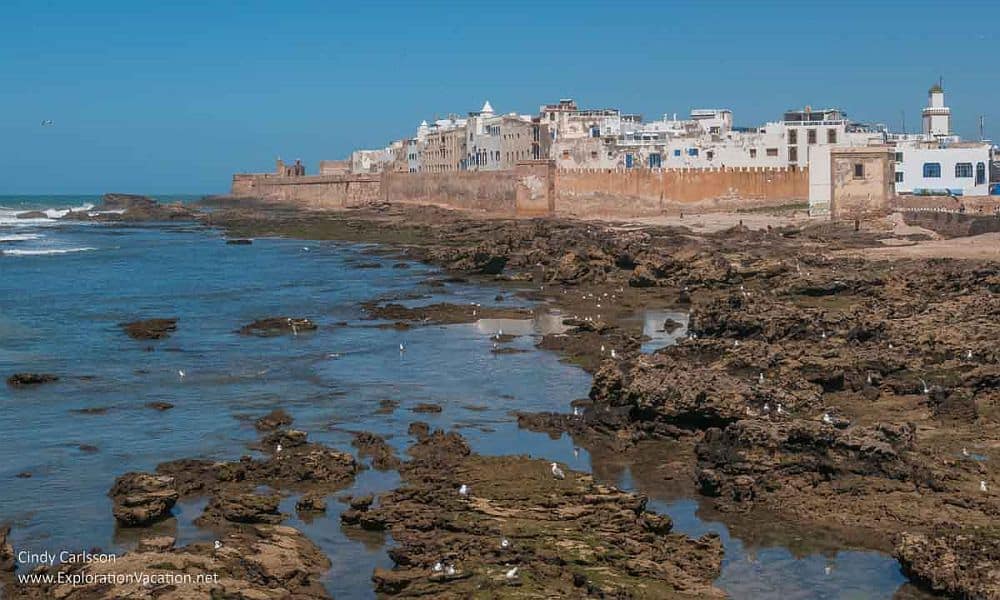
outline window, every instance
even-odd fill
[[[767,148],[766,151],[766,155],[769,157],[777,157],[778,155],[778,149],[776,148]]]
[[[817,134],[816,129],[807,129],[807,140],[808,144],[817,144]]]
[[[706,154],[708,160],[713,160],[714,156],[714,151],[708,151]]]
[[[797,145],[798,141],[797,134],[797,129],[790,129],[788,133],[788,145]]]
[[[596,151],[592,151],[591,154],[591,158],[596,160],[598,157],[598,152]]]
[[[955,166],[955,178],[973,178],[973,167],[971,163],[957,163]]]
[[[698,148],[688,148],[687,152],[688,156],[696,157],[700,154]]]
[[[660,168],[662,163],[661,160],[661,155],[658,153],[651,153],[648,157],[648,162],[649,168]]]
[[[569,150],[563,150],[562,153],[562,158],[564,159],[568,159],[570,158],[570,154]]]
[[[984,162],[978,162],[976,168],[976,185],[986,185],[986,167]]]
[[[751,158],[756,158],[757,154],[757,150],[756,148],[753,148],[749,149],[749,154]]]
[[[827,130],[827,142],[830,144],[837,144],[837,130],[832,128]]]
[[[797,162],[797,147],[793,146],[788,148],[788,162]]]
[[[941,178],[941,167],[940,163],[923,163],[923,178]]]
[[[626,157],[626,168],[632,168],[634,164],[634,157],[632,153],[627,153],[625,159]]]
[[[895,172],[895,182],[898,183],[903,183],[904,173],[900,171],[896,171],[898,172]]]
[[[894,159],[896,163],[902,163],[903,161],[903,153],[901,152],[896,152],[895,155],[895,159]]]
[[[853,167],[854,179],[865,179],[865,169],[863,163],[855,163]]]
[[[680,157],[681,155],[681,151],[680,149],[676,149],[673,151],[673,155],[676,157]]]

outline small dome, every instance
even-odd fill
[[[941,85],[939,83],[935,83],[929,90],[929,93],[933,94],[934,93],[943,93],[943,89]]]
[[[489,101],[487,100],[484,104],[480,112],[486,114],[486,113],[491,114],[495,113]]]

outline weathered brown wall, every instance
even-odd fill
[[[386,172],[379,175],[336,175],[293,177],[280,177],[272,175],[235,175],[231,195],[258,198],[313,208],[338,208],[382,201],[436,205],[508,215],[539,215],[556,213],[585,217],[630,217],[682,211],[695,212],[778,205],[805,201],[808,194],[808,174],[806,170],[773,169],[589,170],[556,170],[552,160],[520,161],[514,170],[473,172],[417,173]]]
[[[239,197],[251,197],[304,208],[317,209],[341,208],[368,204],[378,202],[381,197],[380,177],[368,175],[329,175],[286,177],[267,174],[238,174],[233,176],[232,195]]]
[[[832,219],[856,219],[883,215],[889,212],[894,182],[893,151],[883,147],[860,147],[856,148],[839,148],[831,151],[831,190],[830,211]],[[854,170],[857,165],[863,166],[863,176],[857,177]]]
[[[970,236],[1000,231],[1000,217],[988,214],[970,213],[942,212],[922,210],[918,211],[904,211],[904,219],[907,224],[923,227],[949,238]]]
[[[808,171],[804,169],[719,168],[715,169],[556,170],[556,212],[575,215],[598,216],[634,216],[660,214],[667,212],[688,211],[693,212],[777,205],[805,201],[808,196]]]
[[[487,211],[491,213],[514,214],[516,204],[516,177],[514,171],[494,171],[476,172],[461,171],[445,173],[383,173],[383,198],[390,202],[438,205],[469,210]]]

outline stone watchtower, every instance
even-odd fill
[[[945,101],[943,87],[939,83],[932,86],[929,91],[928,106],[922,110],[923,124],[923,132],[925,136],[942,137],[951,135],[950,116],[950,108],[945,105]]]

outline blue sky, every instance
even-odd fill
[[[730,1],[652,2],[401,2],[269,1],[5,0],[0,10],[0,193],[214,193],[227,191],[231,172],[271,170],[275,156],[304,159],[311,171],[321,158],[342,158],[355,147],[377,147],[392,139],[410,135],[421,119],[475,110],[488,98],[497,111],[535,112],[541,103],[568,96],[589,107],[613,106],[651,118],[696,107],[733,108],[738,125],[751,125],[779,117],[784,109],[806,105],[837,105],[859,120],[886,122],[897,130],[904,110],[908,130],[917,130],[928,87],[942,76],[958,134],[978,138],[978,115],[986,115],[987,136],[1000,140],[1000,79],[995,68],[1000,49],[1000,1],[807,2]]]

